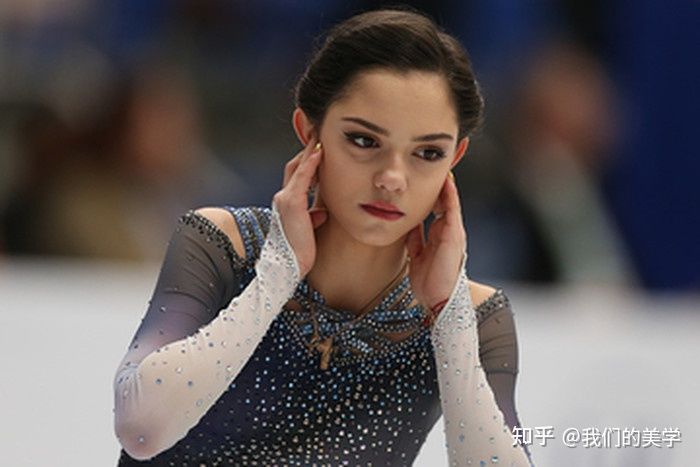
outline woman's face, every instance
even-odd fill
[[[388,69],[363,72],[353,80],[340,100],[335,101],[328,109],[322,125],[320,137],[324,150],[323,158],[318,170],[319,192],[332,220],[336,222],[357,241],[374,246],[387,246],[401,239],[414,227],[425,219],[433,208],[450,169],[461,157],[466,149],[468,138],[457,141],[458,125],[455,110],[450,98],[448,84],[439,73],[413,71],[403,74]],[[395,220],[388,220],[371,214],[361,206],[379,201],[392,204],[405,214]]]

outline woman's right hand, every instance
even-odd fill
[[[313,137],[304,149],[286,164],[282,189],[273,196],[273,202],[279,214],[284,232],[297,259],[301,277],[305,276],[311,269],[315,261],[316,251],[316,245],[314,229],[323,224],[327,218],[327,213],[321,201],[317,197],[312,208],[308,208],[307,190],[316,183],[318,179],[316,173],[322,157],[322,148],[315,150],[318,141]]]

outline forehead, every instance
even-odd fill
[[[345,116],[354,116],[364,118],[387,129],[391,132],[407,132],[411,134],[437,132],[457,133],[458,126],[456,112],[451,98],[447,81],[441,74],[434,72],[415,71],[403,72],[382,69],[362,72],[351,81],[340,99],[336,100],[328,109],[326,119],[339,119]]]

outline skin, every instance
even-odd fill
[[[441,238],[463,231],[458,196],[446,182],[444,165],[424,172],[408,171],[410,158],[416,148],[425,146],[411,142],[410,137],[440,130],[455,131],[456,123],[450,101],[446,100],[444,84],[437,80],[438,100],[422,99],[405,102],[404,97],[412,94],[391,91],[400,88],[420,97],[432,95],[436,88],[426,85],[430,82],[409,79],[398,88],[391,87],[401,81],[400,76],[388,72],[388,76],[376,76],[354,87],[364,118],[390,130],[390,138],[376,137],[384,152],[375,153],[389,168],[380,165],[370,172],[346,176],[347,164],[338,175],[327,169],[336,166],[324,161],[345,157],[346,164],[352,161],[350,148],[337,140],[333,141],[333,121],[326,115],[321,130],[325,151],[310,157],[319,133],[299,108],[293,113],[293,124],[300,140],[306,147],[286,163],[282,189],[274,196],[285,232],[293,247],[302,273],[316,290],[320,291],[332,306],[358,311],[388,283],[400,269],[401,237],[405,239],[406,251],[412,253],[411,276],[412,289],[422,303],[433,304],[447,297],[425,292],[432,286],[423,283],[432,264],[446,272],[438,276],[443,286],[438,292],[447,295],[453,288],[445,286],[457,276],[453,264],[434,261]],[[332,199],[334,186],[353,199],[364,202],[380,199],[391,200],[411,217],[411,222],[381,226],[375,219],[363,219],[359,227],[344,229],[338,220],[346,215],[335,215],[336,205],[331,199],[331,217],[322,195]],[[426,248],[422,245],[418,231],[418,219],[428,212],[421,200],[420,209],[409,209],[407,199],[417,185],[423,187],[433,203],[431,208],[438,213],[446,210],[438,201],[436,192],[440,191],[453,208],[451,215],[433,224]],[[237,224],[227,210],[217,207],[205,207],[197,210],[228,235],[238,255],[244,259],[245,251]],[[473,305],[478,306],[495,292],[494,287],[469,280]],[[455,143],[448,167],[454,166],[464,154],[468,141]],[[308,209],[306,193],[310,186],[318,183],[320,187],[312,209]],[[364,87],[387,91],[372,94],[385,105],[378,105],[370,99],[361,99]],[[451,258],[458,258],[464,242],[458,247],[448,243],[443,248]],[[455,120],[445,119],[444,128],[438,128],[436,120],[451,114]],[[352,104],[352,99],[335,103],[329,110],[343,110],[336,106]],[[345,183],[357,183],[357,192],[347,192]],[[392,159],[399,171],[390,170]],[[416,177],[425,182],[426,175],[431,183],[417,182]],[[401,108],[405,113],[392,111]]]
[[[466,241],[457,189],[448,172],[462,158],[468,146],[468,137],[457,141],[458,123],[447,83],[439,73],[413,71],[403,74],[381,69],[361,73],[349,84],[343,98],[330,105],[319,129],[313,125],[301,109],[296,109],[293,116],[294,128],[305,149],[287,164],[283,188],[273,197],[291,245],[297,255],[302,273],[313,287],[324,295],[330,306],[358,311],[393,279],[401,269],[407,255],[411,258],[409,274],[413,292],[420,303],[430,306],[450,296],[456,282]],[[388,221],[369,215],[358,205],[379,200],[390,202],[406,214],[399,221]],[[422,222],[431,211],[442,215],[431,227],[427,242],[423,240]],[[306,188],[317,183],[317,197],[312,212],[307,211]],[[313,154],[313,148],[320,138],[322,149]],[[440,135],[428,139],[416,140],[426,135]]]

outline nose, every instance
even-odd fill
[[[401,192],[405,191],[407,184],[406,170],[401,154],[397,153],[387,154],[382,163],[382,167],[376,172],[374,179],[374,183],[376,187],[392,192]]]

